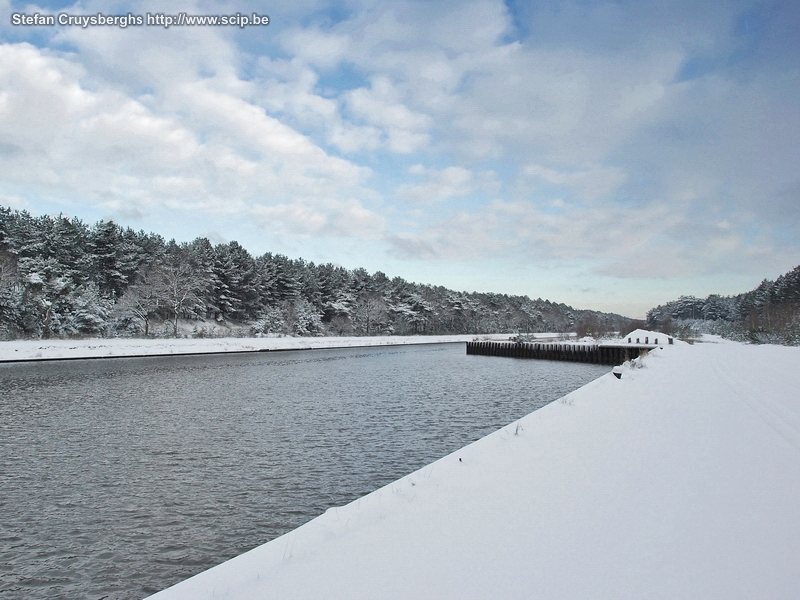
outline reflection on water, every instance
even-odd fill
[[[283,534],[335,505],[342,505],[463,446],[600,376],[607,368],[581,364],[466,356],[463,343],[431,346],[304,351],[199,357],[102,360],[0,365],[0,598],[141,598]]]

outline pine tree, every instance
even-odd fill
[[[271,254],[268,253],[256,259],[254,269],[254,279],[259,298],[258,302],[259,308],[262,312],[269,307],[276,307],[279,301],[277,266]]]
[[[113,221],[101,221],[89,232],[88,247],[92,255],[93,262],[92,269],[92,278],[98,286],[101,294],[112,298],[116,298],[121,295],[127,284],[127,276],[119,269],[124,265],[120,264],[118,254],[122,249],[123,236],[119,227]]]
[[[278,254],[273,257],[276,275],[276,296],[278,301],[292,301],[300,297],[301,281],[296,263],[285,256]]]

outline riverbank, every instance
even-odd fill
[[[398,336],[344,337],[274,337],[252,338],[115,338],[32,340],[0,341],[0,362],[133,357],[272,351],[321,349],[463,342],[479,339],[507,340],[510,334],[486,335]],[[536,334],[546,338],[556,334]]]
[[[346,506],[335,508],[292,532],[151,597],[155,600],[222,598],[610,598],[791,598],[800,587],[800,507],[800,348],[745,345],[714,339],[692,346],[681,343],[651,352],[639,366],[626,366],[619,381],[610,373],[569,395],[440,460]]]

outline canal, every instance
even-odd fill
[[[155,592],[291,530],[333,506],[340,506],[419,468],[572,391],[608,371],[607,367],[575,363],[513,360],[465,354],[464,344],[431,345],[203,356],[97,360],[0,365],[0,599],[37,598],[138,599]]]

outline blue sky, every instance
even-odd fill
[[[102,218],[185,242],[202,235],[216,242],[237,240],[254,254],[270,251],[465,290],[522,294],[640,317],[652,306],[684,294],[741,293],[800,264],[800,10],[795,2],[306,2],[57,2],[38,4],[0,1],[0,204],[40,214],[72,214],[90,223]],[[12,27],[12,13],[89,15],[171,13],[268,15],[268,27]]]

